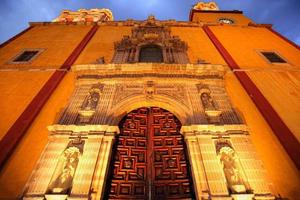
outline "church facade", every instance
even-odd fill
[[[297,199],[300,190],[299,165],[299,126],[296,122],[299,118],[300,105],[297,93],[300,89],[298,68],[300,63],[300,48],[278,34],[267,24],[257,24],[244,16],[242,11],[221,11],[214,2],[207,3],[199,2],[191,9],[189,21],[159,20],[152,16],[142,21],[130,20],[114,22],[112,12],[107,9],[80,10],[73,12],[64,10],[59,17],[50,22],[31,23],[30,28],[1,46],[1,54],[3,85],[3,105],[2,115],[9,114],[1,128],[1,150],[0,199],[52,200],[57,199],[240,199]]]

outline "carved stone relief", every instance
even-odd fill
[[[146,100],[147,99],[149,100],[155,98],[152,96],[156,93],[156,89],[153,81],[147,81],[147,84],[146,82],[144,92],[146,96]]]
[[[221,119],[220,116],[221,118],[222,111],[217,108],[216,104],[211,95],[211,91],[208,87],[207,85],[198,84],[197,87],[200,97],[202,106],[206,115],[208,122],[213,123],[220,123]]]
[[[60,157],[49,185],[47,193],[52,194],[69,194],[72,187],[72,184],[76,169],[81,155],[82,155],[84,142],[79,138],[74,140],[70,141],[67,147],[63,152]]]
[[[245,193],[249,192],[249,188],[247,189],[246,185],[245,175],[244,173],[238,157],[235,151],[231,146],[228,141],[224,141],[224,139],[222,140],[217,141],[216,145],[217,153],[219,159],[227,181],[227,185],[229,189],[230,193],[234,194],[239,193]]]
[[[171,36],[170,29],[166,26],[164,26],[159,22],[155,20],[154,16],[149,16],[149,18],[143,23],[138,26],[132,29],[132,36],[124,36],[120,42],[115,42],[115,54],[112,63],[134,63],[139,61],[139,57],[140,51],[143,46],[152,45],[158,46],[162,49],[163,53],[163,63],[187,63],[189,62],[187,54],[187,44],[180,40],[179,36]]]
[[[92,86],[89,92],[89,93],[82,104],[81,108],[78,113],[79,113],[79,123],[87,123],[90,121],[94,114],[97,106],[99,102],[100,94],[102,93],[103,89],[104,86],[101,84],[92,85]]]

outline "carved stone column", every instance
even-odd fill
[[[203,161],[200,149],[197,139],[193,132],[188,131],[190,130],[184,130],[184,128],[183,127],[182,133],[184,137],[187,146],[187,150],[191,167],[191,172],[194,184],[195,193],[196,199],[209,199],[209,191],[207,183],[207,178],[205,174],[203,163]]]
[[[43,152],[43,153],[36,166],[31,176],[24,189],[25,195],[23,199],[30,200],[28,199],[33,199],[37,200],[40,199],[44,199],[44,195],[46,194],[49,182],[50,182],[52,176],[55,169],[58,158],[64,150],[68,144],[69,140],[68,137],[50,136],[49,141]]]
[[[36,168],[25,187],[23,199],[30,200],[37,200],[41,199],[54,200],[81,200],[96,199],[100,199],[104,189],[107,171],[110,161],[113,141],[115,136],[118,132],[118,127],[103,125],[79,126],[69,125],[55,125],[47,127],[51,131],[49,142],[44,151],[41,158],[38,162]],[[58,162],[59,157],[69,144],[75,138],[80,138],[80,140],[84,141],[84,146],[82,155],[80,156],[78,165],[77,165],[74,177],[72,181],[72,186],[69,193],[65,194],[53,193],[49,192],[49,184]]]
[[[270,184],[266,178],[261,162],[257,157],[253,146],[250,140],[247,127],[241,124],[242,125],[225,125],[221,126],[207,125],[199,125],[183,126],[181,131],[184,136],[187,146],[188,154],[191,165],[192,174],[196,196],[197,199],[218,199],[223,200],[228,199],[233,200],[243,199],[247,200],[258,199],[273,200],[274,198],[270,189]],[[247,191],[242,193],[237,193],[231,192],[222,167],[222,164],[219,159],[217,153],[216,145],[218,141],[226,141],[230,143],[236,154],[241,165],[240,171],[245,174],[244,178],[247,183]]]
[[[113,143],[115,136],[117,132],[116,130],[112,130],[106,134],[102,139],[96,166],[91,187],[91,194],[90,196],[92,200],[98,200],[103,198],[104,192],[106,184],[108,169],[110,163],[112,152]]]

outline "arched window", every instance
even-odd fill
[[[122,40],[115,43],[115,53],[112,60],[112,63],[130,63],[143,62],[166,63],[181,63],[183,64],[190,63],[187,54],[188,45],[177,36],[171,35],[170,27],[162,25],[151,16],[149,19],[139,25],[139,26],[132,29],[132,36],[125,35]]]
[[[141,48],[139,54],[139,62],[147,62],[158,63],[163,62],[163,55],[162,50],[159,46],[155,45],[148,45]]]

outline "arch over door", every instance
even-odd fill
[[[162,108],[141,108],[133,111],[123,118],[119,125],[121,132],[116,141],[113,154],[113,158],[110,168],[110,174],[107,183],[106,194],[106,198],[111,199],[194,199],[194,195],[191,176],[189,174],[189,166],[186,154],[183,137],[179,132],[181,125],[178,119],[171,113],[163,109]]]

